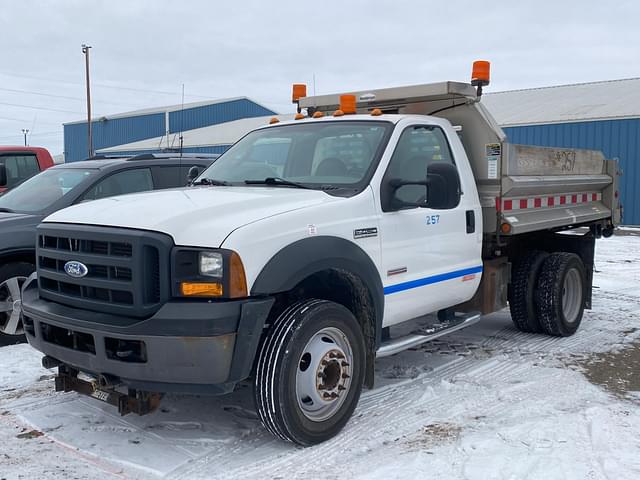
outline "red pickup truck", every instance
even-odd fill
[[[37,147],[7,146],[0,146],[0,194],[5,191],[12,188],[42,171],[54,165],[53,159],[51,155],[45,148]]]

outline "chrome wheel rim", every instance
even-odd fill
[[[21,320],[22,304],[21,290],[23,285],[27,278],[22,276],[9,278],[0,284],[0,332],[9,335],[21,335],[24,333]]]
[[[351,346],[345,334],[336,327],[327,327],[317,332],[306,344],[298,360],[295,391],[298,404],[305,417],[312,421],[319,422],[326,420],[335,414],[343,404],[350,390],[353,367],[353,355]]]
[[[582,305],[583,298],[583,292],[582,279],[580,273],[577,269],[573,268],[567,272],[564,281],[562,295],[562,307],[564,318],[568,323],[572,323],[576,321]]]

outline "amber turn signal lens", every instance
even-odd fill
[[[304,84],[293,84],[292,93],[292,103],[294,103],[298,102],[300,98],[303,98],[307,96],[306,89],[306,85]]]
[[[489,85],[490,81],[490,62],[481,60],[478,60],[473,63],[471,83],[474,85],[480,85],[484,86]]]
[[[346,95],[340,95],[340,109],[346,114],[356,114],[356,99],[355,95],[348,94]]]
[[[315,118],[320,118],[324,117],[324,113],[319,111],[315,111],[312,117]]]
[[[335,117],[339,117],[344,116],[345,113],[340,108],[333,113],[334,118]]]
[[[382,110],[378,108],[374,108],[371,112],[371,115],[374,116],[379,116],[383,114]]]
[[[223,294],[223,288],[222,284],[218,283],[182,282],[180,285],[180,291],[183,296],[196,297],[221,297]]]
[[[232,251],[229,263],[230,265],[229,291],[228,296],[230,298],[239,298],[248,296],[245,271],[240,256],[236,253]]]
[[[272,124],[279,123],[279,119],[276,117],[272,117],[269,122],[269,124]]]
[[[296,120],[300,120],[305,118],[305,115],[301,113],[297,113],[294,118]]]

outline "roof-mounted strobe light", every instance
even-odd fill
[[[473,63],[471,82],[471,85],[477,87],[477,96],[479,99],[482,95],[482,87],[490,85],[490,61],[478,60]]]
[[[340,105],[339,109],[343,111],[345,115],[346,114],[356,114],[356,99],[355,95],[350,94],[340,95]]]
[[[297,113],[301,113],[301,109],[299,105],[299,100],[307,96],[307,89],[306,84],[293,84],[292,89],[292,103],[297,104]]]

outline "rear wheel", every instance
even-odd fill
[[[0,267],[0,335],[12,337],[19,341],[24,339],[24,333],[21,320],[22,304],[21,289],[28,276],[35,271],[34,265],[26,262],[15,262]]]
[[[257,371],[254,382],[255,399],[258,413],[265,427],[273,434],[287,441],[306,446],[322,442],[336,435],[345,425],[354,411],[360,396],[365,372],[365,345],[361,328],[352,313],[341,305],[323,300],[308,300],[294,304],[282,313],[264,340],[258,356]]]
[[[530,251],[521,257],[514,263],[512,271],[512,278],[509,290],[509,305],[512,319],[514,324],[520,331],[532,333],[539,333],[543,331],[537,317],[537,313],[535,305],[535,291],[539,273],[544,262],[550,254],[539,251]]]
[[[539,274],[536,291],[536,304],[540,325],[547,334],[557,336],[570,336],[576,332],[581,322],[584,310],[585,286],[586,282],[585,267],[579,256],[571,253],[560,252],[550,255],[545,261]]]

